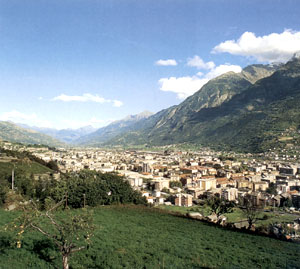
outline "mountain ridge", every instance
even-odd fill
[[[142,112],[135,115],[129,115],[124,118],[120,120],[115,121],[108,125],[104,127],[100,128],[94,132],[80,138],[73,142],[77,145],[82,145],[89,146],[98,145],[120,134],[129,130],[130,130],[130,127],[146,118],[150,117],[153,113],[146,110]]]
[[[28,129],[23,128],[11,122],[5,121],[0,121],[0,138],[3,140],[7,140],[7,141],[24,143],[31,144],[42,144],[52,146],[62,146],[65,144],[60,141],[52,137],[38,132],[34,130]]]
[[[162,145],[186,142],[198,143],[211,146],[224,145],[228,144],[226,148],[231,149],[255,151],[261,151],[266,149],[267,145],[274,144],[277,140],[270,130],[275,128],[271,113],[274,109],[274,104],[278,106],[278,110],[282,110],[287,98],[294,96],[298,100],[298,88],[300,84],[299,79],[300,75],[299,68],[300,64],[298,59],[292,59],[284,65],[268,65],[267,68],[275,68],[275,70],[265,74],[267,76],[257,77],[253,85],[249,80],[242,78],[240,73],[232,77],[233,74],[227,74],[220,76],[204,85],[201,90],[196,93],[177,106],[167,109],[158,116],[158,113],[148,118],[143,128],[132,128],[131,132],[124,133],[107,142],[106,145],[134,145],[139,144]],[[220,89],[224,92],[234,93],[228,99],[224,98],[220,104],[206,102],[203,107],[201,102],[210,89],[209,86],[213,86],[215,94],[219,81],[224,87]],[[278,113],[276,115],[279,119],[281,125],[284,126],[284,121]],[[196,106],[192,103],[200,105],[200,109],[194,109]],[[243,70],[249,72],[249,66]],[[199,95],[203,97],[199,103]],[[262,135],[267,132],[265,139]],[[179,113],[185,109],[185,113]],[[272,124],[266,124],[270,120]],[[245,142],[250,141],[248,146]],[[272,142],[268,143],[267,138]],[[296,122],[295,117],[292,122]],[[260,128],[260,124],[265,127]],[[256,68],[255,65],[250,68]],[[244,129],[249,131],[245,133]]]

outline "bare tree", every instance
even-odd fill
[[[72,254],[87,248],[89,246],[94,227],[93,224],[92,213],[86,209],[74,210],[67,209],[67,210],[60,211],[56,210],[61,207],[67,200],[64,199],[47,210],[43,211],[39,210],[37,205],[33,202],[30,203],[24,207],[22,216],[16,220],[13,226],[19,230],[18,234],[17,247],[20,248],[22,244],[21,242],[24,231],[31,229],[37,231],[54,242],[56,245],[62,257],[62,261],[63,269],[69,269],[69,259]]]
[[[241,205],[240,208],[242,210],[244,215],[247,219],[248,224],[248,228],[249,230],[253,227],[254,223],[258,220],[258,217],[261,212],[262,207],[258,206],[257,203],[256,204],[254,200],[250,195],[246,195],[242,200],[240,200]]]

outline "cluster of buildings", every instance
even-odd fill
[[[55,161],[58,165],[61,172],[78,171],[82,169],[89,169],[104,172],[115,172],[123,176],[133,188],[140,190],[150,203],[157,204],[174,204],[180,206],[190,206],[199,199],[216,194],[230,201],[241,201],[245,195],[250,196],[257,205],[281,206],[285,203],[292,203],[295,208],[300,208],[300,164],[295,161],[288,161],[269,159],[255,159],[249,154],[227,157],[220,157],[221,153],[204,150],[200,152],[169,151],[161,152],[156,152],[128,150],[72,149],[59,149],[54,151],[44,147],[27,147],[18,145],[18,150],[26,150],[46,161]],[[6,148],[13,147],[7,143]]]

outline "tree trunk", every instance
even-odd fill
[[[62,259],[63,257],[63,269],[69,269],[68,259],[68,255],[63,255]]]
[[[252,219],[248,219],[248,225],[249,223],[248,230],[250,230],[251,229],[253,224]]]

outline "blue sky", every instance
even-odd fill
[[[296,0],[171,0],[131,0],[0,0],[0,120],[10,120],[38,126],[45,126],[59,128],[74,128],[90,124],[99,127],[130,114],[134,114],[147,110],[155,112],[181,102],[188,96],[192,94],[211,78],[230,70],[238,72],[244,67],[253,63],[284,62],[300,49],[300,2]]]

